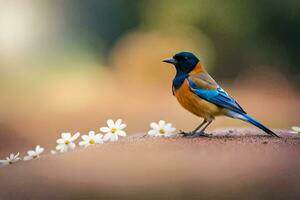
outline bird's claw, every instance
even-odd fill
[[[181,136],[185,137],[189,136],[193,134],[192,132],[185,132],[181,130],[180,131],[178,134],[183,135]]]
[[[182,135],[182,137],[192,138],[201,137],[210,137],[211,135],[212,134],[207,134],[204,132],[187,132],[181,131],[178,133]]]
[[[211,137],[212,135],[213,134],[208,134],[204,132],[200,134],[199,133],[198,137]]]

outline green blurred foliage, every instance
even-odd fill
[[[255,65],[269,65],[276,66],[284,71],[293,73],[300,71],[300,60],[298,55],[300,51],[300,44],[299,40],[300,30],[300,2],[297,0],[264,0],[260,1],[246,0],[241,1],[231,0],[222,1],[214,0],[190,0],[186,1],[176,0],[147,1],[145,0],[122,0],[102,1],[90,0],[86,1],[75,0],[71,1],[56,1],[59,5],[63,6],[67,25],[72,27],[70,34],[81,38],[96,50],[106,55],[121,35],[132,29],[143,28],[147,30],[156,29],[163,29],[169,26],[175,27],[182,24],[192,26],[202,31],[212,40],[217,52],[217,66],[227,69],[225,70],[216,70],[217,74],[224,78],[229,78],[235,75],[243,68]]]
[[[151,1],[148,1],[145,7],[147,11],[145,15],[146,20],[151,26],[155,26],[159,23],[163,26],[177,25],[181,23],[186,24],[190,24],[206,33],[216,46],[218,65],[227,69],[218,71],[224,76],[234,75],[240,71],[242,67],[248,67],[252,65],[273,65],[296,72],[300,70],[299,66],[300,62],[298,55],[300,51],[300,45],[298,37],[300,32],[300,4],[298,0],[276,1],[269,0],[257,1],[241,1],[229,0],[225,1],[209,0],[188,1],[172,0],[164,0],[151,7]],[[156,9],[158,14],[154,14]]]
[[[85,1],[79,0],[73,0],[71,1],[57,1],[52,5],[56,6],[63,7],[65,24],[68,26],[68,33],[65,35],[72,35],[76,38],[82,38],[83,41],[92,48],[98,51],[100,50],[102,54],[107,55],[108,50],[112,47],[118,38],[127,31],[136,27],[139,25],[140,21],[139,12],[140,14],[139,1],[133,0],[121,0],[105,1],[89,0]]]
[[[215,77],[230,80],[246,68],[254,66],[268,66],[275,67],[288,75],[289,79],[299,80],[300,64],[299,54],[300,50],[300,0],[228,0],[224,1],[216,0],[162,0],[158,1],[152,0],[66,0],[42,1],[30,0],[27,4],[32,4],[42,13],[47,13],[53,17],[52,21],[45,17],[39,16],[42,23],[50,29],[46,33],[50,36],[40,40],[35,38],[40,46],[36,48],[38,55],[34,59],[44,59],[48,62],[70,56],[72,58],[87,54],[105,63],[111,52],[120,39],[131,31],[141,31],[172,30],[171,36],[175,32],[182,32],[185,27],[190,27],[192,36],[210,39],[211,48],[215,51],[207,53],[216,55],[212,58],[206,58],[212,60]],[[60,24],[59,32],[54,30],[53,24]],[[198,48],[201,49],[201,43]]]

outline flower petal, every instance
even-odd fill
[[[167,127],[164,129],[168,132],[174,132],[176,129],[177,128],[171,127]]]
[[[65,140],[61,138],[60,138],[55,141],[59,144],[63,144]]]
[[[38,145],[35,147],[35,151],[37,151],[40,147],[40,145]]]
[[[95,131],[89,131],[89,135],[90,137],[94,137],[95,135]]]
[[[37,149],[36,152],[38,155],[44,152],[44,148],[41,147]]]
[[[294,126],[293,125],[292,130],[297,132],[298,134],[300,131],[300,127]]]
[[[118,129],[122,130],[123,129],[127,127],[127,125],[123,123],[124,124],[120,124],[118,127]]]
[[[111,128],[115,126],[115,124],[113,120],[112,119],[108,119],[110,120],[107,120],[107,124],[109,128]]]
[[[85,141],[80,141],[79,144],[81,146],[83,146],[89,143],[87,140],[83,140]]]
[[[172,125],[171,123],[166,123],[165,126],[165,128],[169,128],[173,126]]]
[[[172,132],[168,132],[164,134],[164,137],[172,137],[176,135],[177,134],[170,133]]]
[[[165,125],[165,121],[164,120],[160,120],[158,124],[160,127],[166,126]]]
[[[20,160],[20,158],[18,158],[20,154],[19,152],[17,154],[16,152],[16,156],[15,154],[13,158],[15,160]]]
[[[94,140],[97,141],[102,141],[103,135],[101,134],[97,134],[96,136],[95,134]]]
[[[111,129],[107,127],[101,127],[100,130],[101,132],[106,133],[110,132]]]
[[[34,158],[30,156],[26,156],[22,159],[26,161],[28,160],[32,160]]]
[[[154,122],[152,122],[151,124],[150,122],[150,126],[153,130],[154,129],[158,130],[159,128],[158,124]]]
[[[60,150],[64,148],[66,146],[64,144],[60,144],[56,146],[56,150]]]
[[[8,163],[8,161],[6,160],[0,160],[0,164],[4,165]]]
[[[61,136],[63,139],[70,139],[71,135],[71,133],[67,132],[66,133],[62,133]]]
[[[112,134],[110,138],[110,142],[111,140],[113,142],[118,140],[118,135],[116,134]]]
[[[69,146],[72,150],[75,149],[76,145],[76,144],[72,142],[68,144],[68,148]]]
[[[116,136],[117,135],[124,137],[126,136],[126,132],[121,130],[120,130],[116,132]]]
[[[70,139],[70,141],[75,141],[80,135],[80,133],[78,132],[74,134]]]
[[[174,132],[176,131],[176,128],[174,127],[172,127],[168,130],[173,133]]]
[[[61,153],[66,152],[68,151],[68,147],[65,145],[63,146],[62,147],[60,150]]]
[[[155,136],[159,134],[160,133],[156,130],[149,130],[148,133],[148,135],[153,136]]]
[[[115,123],[115,126],[119,127],[122,123],[122,119],[117,119]]]
[[[27,154],[30,156],[32,156],[36,154],[36,152],[32,150],[29,150],[28,152],[27,150]]]
[[[103,140],[101,139],[97,139],[96,138],[95,143],[99,144],[103,144]]]
[[[87,135],[83,135],[80,137],[84,140],[89,140],[90,137]]]
[[[292,130],[287,132],[291,133],[289,134],[298,134],[298,132]]]
[[[113,134],[109,133],[107,133],[106,135],[105,133],[103,140],[106,141],[110,140],[110,139]]]
[[[12,152],[9,157],[10,160],[13,160],[15,156]]]

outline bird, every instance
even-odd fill
[[[172,93],[177,99],[181,106],[198,117],[203,118],[203,122],[192,131],[190,132],[182,132],[180,133],[187,137],[193,137],[208,136],[205,132],[206,128],[210,125],[217,116],[224,116],[245,121],[259,128],[271,136],[278,137],[278,135],[261,123],[247,114],[243,108],[238,104],[236,100],[227,93],[208,73],[205,69],[204,66],[196,56],[192,53],[183,51],[175,54],[174,56],[163,60],[163,62],[174,65],[176,69],[176,74],[172,83]]]

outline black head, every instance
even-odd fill
[[[164,60],[162,61],[164,62],[173,64],[176,68],[176,69],[180,71],[190,73],[188,72],[192,71],[199,61],[199,60],[193,53],[187,52],[181,52],[176,54],[172,57]]]

